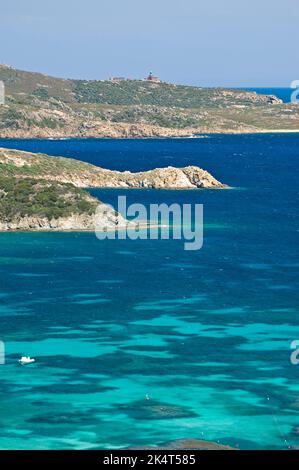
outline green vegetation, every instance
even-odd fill
[[[3,108],[3,110],[0,122],[0,129],[3,128],[19,128],[19,121],[23,119],[23,114],[15,107],[11,107],[9,108]]]
[[[90,164],[69,158],[59,157],[53,157],[43,154],[34,154],[25,152],[6,149],[0,149],[0,173],[2,177],[23,178],[36,178],[48,180],[56,180],[65,174],[71,180],[75,177],[84,177],[85,173],[90,174],[94,171],[94,167]],[[12,157],[12,159],[7,159],[5,155]],[[16,160],[20,162],[20,165],[16,164]]]
[[[49,97],[49,93],[47,89],[41,87],[34,90],[33,94],[39,98],[47,100]]]
[[[93,213],[98,202],[97,200],[93,198],[86,192],[71,185],[66,183],[48,182],[44,180],[18,179],[11,177],[6,177],[0,176],[0,218],[4,220],[10,220],[14,217],[34,216],[45,217],[50,220],[53,218],[66,217],[72,214]]]
[[[146,105],[184,108],[189,109],[207,106],[211,107],[228,106],[235,104],[249,105],[255,101],[253,93],[242,92],[237,90],[226,90],[219,88],[202,88],[191,86],[175,85],[167,83],[155,83],[133,80],[128,81],[115,82],[103,81],[73,81],[74,91],[76,100],[81,103],[92,103],[127,106],[136,105]],[[256,99],[256,103],[261,105],[268,101]]]
[[[166,83],[154,83],[138,80],[130,80],[117,82],[105,81],[66,80],[37,73],[20,71],[0,65],[0,80],[4,80],[6,92],[6,106],[0,106],[0,137],[19,137],[108,136],[119,137],[130,136],[131,125],[138,126],[133,135],[142,136],[153,135],[144,126],[154,126],[159,129],[154,135],[163,135],[163,129],[180,131],[180,136],[184,130],[191,132],[225,132],[234,131],[238,132],[271,129],[299,129],[299,107],[291,104],[284,104],[274,97],[247,91],[177,85]]]
[[[42,99],[53,98],[69,105],[77,103],[91,103],[122,106],[127,105],[145,105],[186,108],[213,107],[236,104],[249,105],[255,103],[263,105],[268,102],[267,98],[261,98],[251,92],[246,92],[238,90],[230,90],[218,88],[205,88],[165,83],[153,83],[140,80],[130,80],[117,82],[98,80],[66,80],[33,72],[22,71],[0,65],[0,80],[4,80],[7,94],[24,102],[29,102],[31,97],[38,97]]]

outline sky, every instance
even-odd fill
[[[8,64],[18,69],[35,71],[66,78],[103,79],[113,76],[124,76],[130,78],[144,78],[151,71],[165,81],[202,86],[250,86],[254,87],[289,86],[293,80],[299,79],[298,55],[299,35],[299,0],[121,0],[0,0],[0,63]]]

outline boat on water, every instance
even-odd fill
[[[30,357],[31,356],[26,357],[28,356],[23,356],[19,359],[19,363],[22,365],[25,365],[30,364],[35,362],[35,359]]]

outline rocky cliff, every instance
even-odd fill
[[[12,217],[2,217],[0,220],[0,232],[7,231],[90,231],[105,231],[123,229],[128,226],[133,227],[133,222],[128,223],[121,215],[103,204],[105,207],[105,215],[101,214],[100,218],[96,212],[92,214],[84,213],[74,213],[67,216],[54,217],[49,217],[42,215],[34,214],[36,215],[15,215]],[[100,204],[99,200],[96,204]]]
[[[223,188],[226,186],[214,178],[210,173],[196,166],[191,166],[184,168],[176,168],[172,167],[162,168],[141,172],[133,173],[129,171],[121,172],[104,169],[90,164],[69,158],[59,157],[52,157],[41,154],[35,154],[27,152],[0,148],[0,171],[3,176],[12,176],[20,178],[44,179],[48,181],[54,181],[62,183],[70,183],[76,187],[81,188],[139,188],[172,189]]]

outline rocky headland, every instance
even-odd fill
[[[253,133],[268,130],[299,130],[299,107],[289,103],[284,103],[276,96],[258,94],[252,91],[218,88],[207,88],[172,84],[163,82],[155,83],[139,80],[125,80],[117,82],[109,80],[66,80],[38,73],[19,70],[0,64],[0,80],[5,84],[5,104],[0,106],[0,138],[43,138],[92,137],[121,138],[185,137],[201,133]]]
[[[196,166],[190,166],[183,168],[169,167],[134,173],[129,171],[122,172],[104,169],[90,164],[69,158],[59,157],[52,157],[42,154],[36,154],[23,151],[0,148],[0,174],[3,176],[13,176],[20,179],[24,178],[41,179],[63,183],[70,183],[76,187],[81,188],[142,188],[165,189],[185,189],[208,188],[225,188],[226,186],[218,181],[208,172]]]
[[[0,231],[32,230],[45,231],[91,230],[104,228],[109,230],[125,227],[127,222],[121,215],[89,194],[84,188],[115,188],[190,189],[222,189],[228,187],[216,179],[208,172],[196,166],[181,168],[170,167],[135,173],[128,171],[123,172],[108,170],[77,160],[2,148],[0,152]],[[100,219],[95,219],[96,210],[100,204],[106,209]]]

